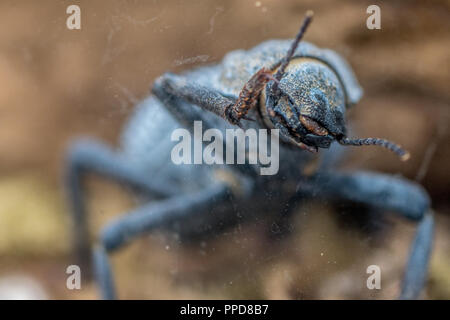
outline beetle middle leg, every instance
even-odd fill
[[[196,215],[200,215],[209,209],[221,204],[229,199],[230,191],[227,185],[223,183],[216,183],[208,187],[195,193],[172,197],[158,202],[151,203],[136,209],[129,213],[108,224],[101,232],[100,243],[94,250],[94,268],[97,281],[104,299],[114,299],[116,296],[108,254],[118,249],[138,236],[151,231],[157,228],[166,226],[173,222],[179,221],[186,217],[190,219],[197,219]]]
[[[100,143],[89,140],[81,140],[73,144],[68,154],[65,182],[71,207],[71,212],[74,225],[74,242],[78,260],[81,265],[85,266],[87,271],[90,263],[90,244],[85,205],[85,198],[82,180],[87,173],[96,173],[124,183],[137,188],[154,197],[159,198],[168,197],[178,193],[177,188],[154,179],[150,179],[129,164],[124,157],[108,148],[107,146]]]
[[[299,194],[309,194],[313,196],[341,200],[347,200],[363,204],[380,209],[393,211],[410,220],[419,222],[411,249],[410,255],[403,281],[400,299],[417,299],[425,282],[429,260],[431,254],[434,230],[434,224],[433,215],[430,209],[430,200],[424,189],[418,185],[405,179],[379,174],[366,172],[344,173],[331,173],[327,172],[307,179],[299,184]]]
[[[164,102],[164,99],[171,96],[183,99],[183,100],[215,114],[218,116],[228,120],[225,112],[229,106],[235,103],[232,99],[223,95],[214,89],[203,86],[191,81],[184,77],[170,73],[166,73],[155,81],[152,91],[160,100]]]

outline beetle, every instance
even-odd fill
[[[418,223],[403,281],[400,298],[413,299],[418,297],[424,284],[433,241],[434,225],[429,196],[421,186],[404,178],[371,172],[338,172],[336,166],[339,156],[347,145],[379,145],[390,150],[405,160],[410,156],[403,148],[387,140],[374,138],[354,139],[348,137],[345,120],[346,111],[360,100],[363,92],[352,70],[345,60],[332,50],[319,48],[301,40],[312,19],[312,13],[308,12],[295,40],[269,40],[247,51],[239,50],[228,53],[221,63],[196,68],[179,75],[167,73],[158,78],[151,87],[152,94],[137,107],[124,129],[119,149],[115,150],[99,142],[89,139],[80,140],[72,145],[67,155],[65,181],[70,201],[74,228],[74,243],[81,265],[93,261],[94,271],[103,299],[115,299],[116,295],[109,255],[137,237],[156,229],[169,230],[176,233],[183,239],[194,239],[198,236],[212,234],[241,223],[254,221],[264,214],[271,214],[274,220],[288,217],[295,207],[309,198],[339,201],[349,201],[379,210],[393,212]],[[279,172],[271,177],[258,174],[258,165],[175,165],[170,159],[173,142],[170,138],[171,132],[180,127],[192,130],[193,121],[202,121],[203,127],[224,130],[237,127],[267,129],[273,134],[278,131],[281,142],[279,153]],[[111,222],[103,229],[91,249],[87,223],[83,179],[88,172],[94,172],[138,189],[148,197],[148,202]],[[314,160],[318,164],[313,172],[306,170]]]

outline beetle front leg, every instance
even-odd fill
[[[241,119],[252,120],[246,117],[249,110],[255,108],[258,102],[261,92],[269,81],[273,81],[278,82],[274,77],[271,70],[265,68],[261,68],[258,72],[253,75],[250,79],[244,86],[239,95],[238,99],[235,104],[231,105],[226,108],[225,113],[229,121],[233,124],[239,125]]]
[[[348,200],[384,210],[394,211],[411,220],[419,222],[411,249],[409,260],[407,265],[400,296],[401,299],[414,299],[418,298],[425,282],[427,270],[432,248],[434,229],[434,221],[430,206],[429,196],[421,186],[408,180],[386,175],[366,172],[344,173],[333,173],[325,172],[299,183],[299,194],[308,194],[312,196],[341,200]]]
[[[198,106],[205,110],[213,113],[227,120],[229,120],[226,115],[226,111],[228,107],[234,104],[234,101],[211,88],[205,87],[189,80],[184,77],[170,73],[166,73],[157,79],[154,84],[152,91],[157,97],[163,100],[168,97],[167,95],[179,98]]]
[[[165,74],[156,80],[154,85],[152,91],[156,96],[160,97],[161,93],[161,89],[167,94],[180,98],[190,103],[194,104],[223,118],[232,124],[240,126],[240,119],[252,120],[247,117],[248,111],[257,105],[260,94],[267,82],[272,80],[277,81],[273,76],[271,70],[262,68],[250,78],[241,91],[237,100],[235,101],[223,95],[218,91],[211,88],[205,87],[188,80],[184,77],[169,73]]]

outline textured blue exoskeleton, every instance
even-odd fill
[[[247,51],[239,50],[227,54],[221,63],[196,69],[179,75],[165,74],[156,80],[152,89],[153,94],[138,106],[125,128],[118,150],[113,150],[103,144],[88,140],[79,141],[72,146],[68,155],[66,182],[72,206],[75,245],[82,264],[91,260],[91,248],[86,216],[84,190],[81,182],[85,173],[92,172],[112,178],[126,185],[139,189],[149,199],[147,203],[109,223],[102,231],[93,248],[94,269],[103,298],[111,299],[116,297],[108,254],[121,247],[138,236],[156,229],[167,229],[186,239],[193,239],[199,235],[212,234],[239,223],[255,221],[265,214],[275,220],[287,218],[297,205],[310,197],[343,201],[349,201],[382,211],[391,211],[419,223],[402,286],[401,298],[410,299],[418,297],[424,284],[433,239],[433,219],[428,195],[421,186],[402,178],[370,172],[339,172],[335,169],[338,156],[346,145],[382,145],[405,159],[408,154],[397,145],[382,139],[348,139],[344,116],[348,108],[358,102],[362,95],[362,91],[349,65],[336,53],[300,40],[310,20],[309,15],[295,40],[274,40],[265,42]],[[279,172],[272,176],[259,175],[259,165],[175,165],[171,160],[171,151],[175,143],[171,139],[172,130],[182,127],[191,130],[195,120],[202,121],[204,129],[250,128],[279,129],[281,143],[279,153]],[[318,163],[316,171],[305,170],[313,160]],[[327,149],[316,154],[318,148]]]

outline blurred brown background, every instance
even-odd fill
[[[64,153],[70,141],[79,135],[88,135],[114,144],[124,122],[136,103],[147,95],[155,77],[166,71],[178,72],[200,64],[219,62],[227,51],[242,48],[249,48],[269,38],[293,38],[307,8],[315,11],[315,19],[306,36],[306,40],[335,50],[348,59],[365,90],[364,99],[349,113],[350,120],[360,136],[382,136],[400,143],[412,152],[412,159],[404,164],[385,151],[374,148],[349,149],[348,167],[376,169],[380,171],[403,175],[421,182],[431,194],[438,221],[435,248],[424,298],[450,298],[450,272],[449,139],[450,1],[357,1],[269,0],[113,1],[1,0],[0,8],[0,296],[37,297],[72,299],[97,297],[92,283],[83,282],[81,291],[67,291],[65,268],[72,263],[69,245],[69,227],[61,180]],[[250,226],[220,239],[188,248],[180,247],[159,234],[137,241],[112,257],[121,298],[272,298],[278,299],[325,298],[396,298],[414,225],[401,219],[389,219],[388,228],[374,240],[362,230],[337,222],[335,210],[313,202],[302,213],[303,218],[293,236],[282,242],[270,242],[265,231]],[[118,186],[99,179],[89,183],[91,216],[95,231],[113,216],[134,206],[133,199]],[[377,263],[382,269],[382,290],[376,292],[366,289],[366,266]],[[366,25],[366,9],[371,3],[381,6],[381,30],[367,30]],[[68,30],[66,9],[71,3],[81,6],[82,30]]]

